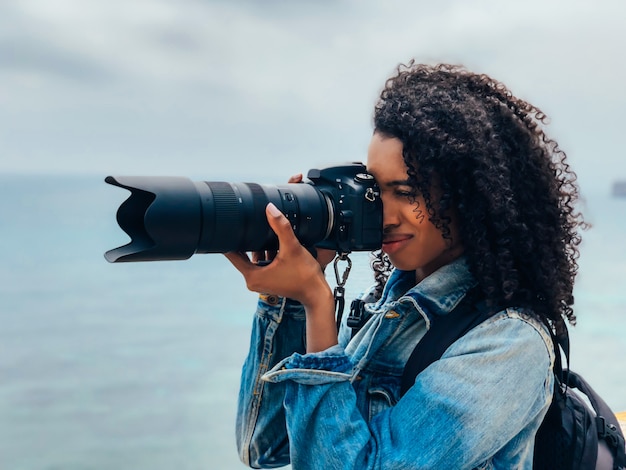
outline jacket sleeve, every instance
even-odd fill
[[[286,383],[272,383],[262,380],[261,376],[283,359],[295,352],[305,353],[305,315],[303,307],[298,302],[273,296],[261,295],[253,321],[249,353],[244,363],[240,385],[236,426],[237,445],[241,461],[252,468],[271,468],[289,464],[289,448],[283,403]]]

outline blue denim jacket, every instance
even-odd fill
[[[550,335],[542,324],[520,309],[508,308],[485,321],[449,347],[442,357],[418,375],[412,388],[400,399],[400,384],[403,367],[414,347],[428,330],[432,317],[449,313],[475,283],[463,257],[437,271],[417,285],[413,285],[413,274],[396,270],[392,274],[379,301],[364,306],[373,316],[352,340],[349,328],[342,324],[338,344],[320,353],[304,354],[305,316],[301,306],[291,300],[262,295],[254,321],[250,351],[243,368],[237,422],[238,447],[242,461],[252,467],[271,468],[292,463],[293,469],[531,469],[534,436],[551,401],[553,383],[552,368],[554,359]]]

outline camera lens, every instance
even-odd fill
[[[291,184],[275,186],[246,183],[205,182],[197,184],[202,202],[202,233],[197,252],[202,253],[221,253],[229,251],[254,251],[277,248],[277,239],[266,220],[265,207],[270,202],[277,206],[289,220],[298,239],[304,245],[312,245],[324,239],[332,229],[332,204],[324,194],[308,184]]]
[[[222,253],[230,251],[256,251],[277,248],[277,239],[266,220],[265,207],[270,202],[277,206],[289,220],[299,241],[306,246],[311,246],[323,240],[331,233],[333,222],[333,206],[330,198],[310,184],[262,185],[254,183],[194,182],[186,178],[170,177],[108,177],[104,180],[110,184],[128,189],[132,193],[118,210],[117,217],[118,225],[132,238],[129,244],[109,251],[104,255],[109,262],[187,259],[195,253]]]

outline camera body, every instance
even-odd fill
[[[129,190],[132,194],[120,206],[117,212],[118,225],[131,237],[131,243],[104,253],[109,262],[124,262],[186,259],[196,253],[222,253],[230,251],[259,251],[279,248],[277,238],[269,226],[265,214],[265,206],[271,201],[288,218],[297,237],[304,246],[330,249],[342,253],[379,249],[382,242],[382,203],[377,185],[362,163],[348,163],[342,165],[310,170],[304,184],[263,185],[255,183],[194,182],[186,178],[136,176],[106,177],[105,182]]]
[[[332,221],[330,233],[315,246],[345,253],[356,251],[368,251],[380,248],[382,241],[382,204],[379,190],[372,175],[367,173],[364,165],[356,163],[351,165],[328,167],[320,170],[312,169],[308,172],[307,177],[312,185],[330,200],[329,206],[332,210]]]

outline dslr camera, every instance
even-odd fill
[[[196,253],[223,253],[231,251],[257,251],[277,249],[279,241],[266,220],[265,207],[270,201],[288,218],[299,241],[307,248],[318,247],[345,253],[376,250],[382,244],[382,204],[378,187],[362,163],[349,163],[342,165],[310,170],[304,183],[276,185],[204,181],[196,182],[184,177],[107,176],[105,182],[128,190],[132,193],[120,206],[117,212],[117,222],[130,238],[130,243],[106,252],[104,257],[110,262],[126,262],[187,259]]]

